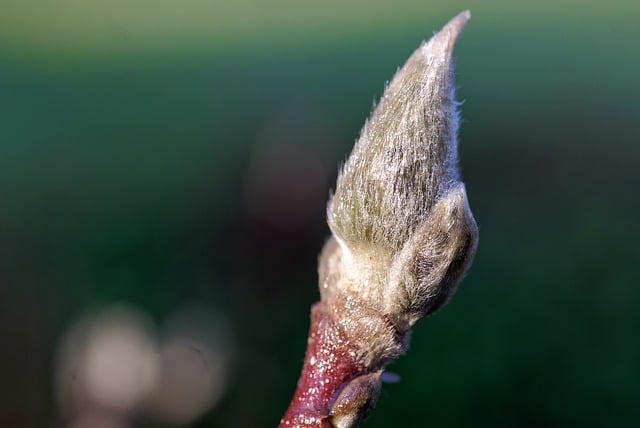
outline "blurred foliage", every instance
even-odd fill
[[[40,427],[60,424],[53,387],[55,353],[64,331],[85,309],[125,301],[147,311],[160,325],[182,302],[197,300],[218,309],[227,315],[235,335],[236,348],[226,396],[196,426],[275,427],[293,392],[305,345],[309,306],[317,299],[315,261],[327,232],[323,210],[340,160],[345,158],[384,83],[419,43],[463,8],[471,8],[473,18],[457,49],[459,97],[464,100],[460,150],[463,172],[481,235],[476,262],[452,304],[416,328],[411,352],[389,368],[402,376],[399,384],[385,386],[378,408],[364,426],[444,426],[636,426],[640,420],[640,362],[638,266],[640,163],[640,57],[637,1],[530,2],[485,1],[480,4],[370,1],[308,3],[285,0],[270,2],[35,1],[4,0],[0,5],[0,336],[4,345],[0,360],[0,427]]]

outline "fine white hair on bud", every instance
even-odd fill
[[[338,324],[361,350],[360,358],[365,365],[380,367],[406,350],[406,333],[422,317],[433,312],[448,301],[471,263],[477,244],[477,227],[469,207],[466,192],[458,167],[458,149],[459,105],[455,98],[453,49],[471,14],[467,10],[455,17],[428,41],[423,43],[396,73],[370,117],[366,122],[350,156],[340,171],[335,192],[328,206],[328,222],[334,237],[325,247],[320,262],[320,288],[323,302],[333,311]]]
[[[329,206],[328,219],[333,232],[350,248],[365,244],[374,244],[398,251],[417,227],[425,220],[436,200],[460,181],[457,163],[457,138],[459,121],[453,76],[452,50],[470,15],[468,11],[460,14],[414,52],[387,87],[377,107],[365,124],[360,137],[339,176],[335,194]]]
[[[319,427],[354,428],[360,425],[376,404],[381,390],[382,375],[387,364],[407,350],[411,329],[419,319],[436,311],[450,299],[470,265],[476,250],[478,233],[458,167],[458,104],[455,98],[454,70],[452,56],[454,46],[471,14],[466,11],[456,16],[428,41],[420,46],[397,72],[365,125],[351,154],[340,172],[335,193],[327,206],[328,222],[333,235],[324,246],[319,261],[319,285],[322,300],[313,307],[306,355],[297,389],[279,427],[315,428]]]

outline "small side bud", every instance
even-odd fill
[[[347,383],[339,393],[331,408],[330,417],[330,421],[335,428],[351,428],[358,427],[366,418],[375,407],[381,391],[380,371],[359,376]]]
[[[475,254],[478,237],[478,229],[469,207],[464,186],[460,184],[437,202],[424,223],[405,244],[391,266],[385,300],[386,306],[384,310],[400,332],[409,330],[421,317],[434,312],[448,302],[468,269]]]

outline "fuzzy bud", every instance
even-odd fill
[[[477,227],[469,208],[465,188],[460,177],[457,152],[459,119],[458,104],[455,98],[454,70],[452,56],[453,48],[471,14],[467,10],[454,18],[439,32],[415,51],[389,84],[339,175],[335,193],[328,206],[328,221],[337,244],[328,243],[321,258],[320,289],[328,307],[347,309],[351,314],[340,323],[351,333],[352,339],[368,350],[363,355],[366,364],[381,363],[404,352],[406,345],[403,335],[422,317],[437,310],[450,298],[471,262],[477,244]],[[371,353],[372,343],[377,352]]]
[[[459,120],[453,76],[452,50],[470,15],[467,10],[454,18],[439,32],[415,51],[389,84],[339,175],[335,193],[328,206],[328,222],[333,234],[321,253],[319,267],[319,285],[322,301],[314,306],[305,361],[296,393],[279,426],[302,428],[351,428],[359,426],[375,405],[381,389],[381,375],[386,363],[407,351],[410,329],[420,318],[434,312],[450,299],[471,263],[477,246],[478,232],[459,173],[457,152]]]

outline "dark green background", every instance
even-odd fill
[[[272,2],[109,2],[1,0],[0,13],[0,427],[58,426],[53,384],[55,351],[67,326],[89,308],[125,301],[150,314],[159,324],[184,302],[197,300],[217,309],[229,319],[235,339],[230,381],[223,398],[195,427],[275,427],[294,389],[305,346],[309,306],[317,299],[315,259],[328,232],[323,220],[324,208],[339,162],[345,158],[382,87],[420,42],[461,10],[470,7],[473,17],[456,51],[459,98],[464,100],[460,150],[464,178],[480,231],[480,244],[474,265],[452,304],[416,327],[411,352],[390,367],[403,381],[385,386],[378,406],[365,427],[410,426],[637,426],[640,421],[639,249],[640,127],[640,3],[635,1],[441,2],[306,2],[283,0]]]

